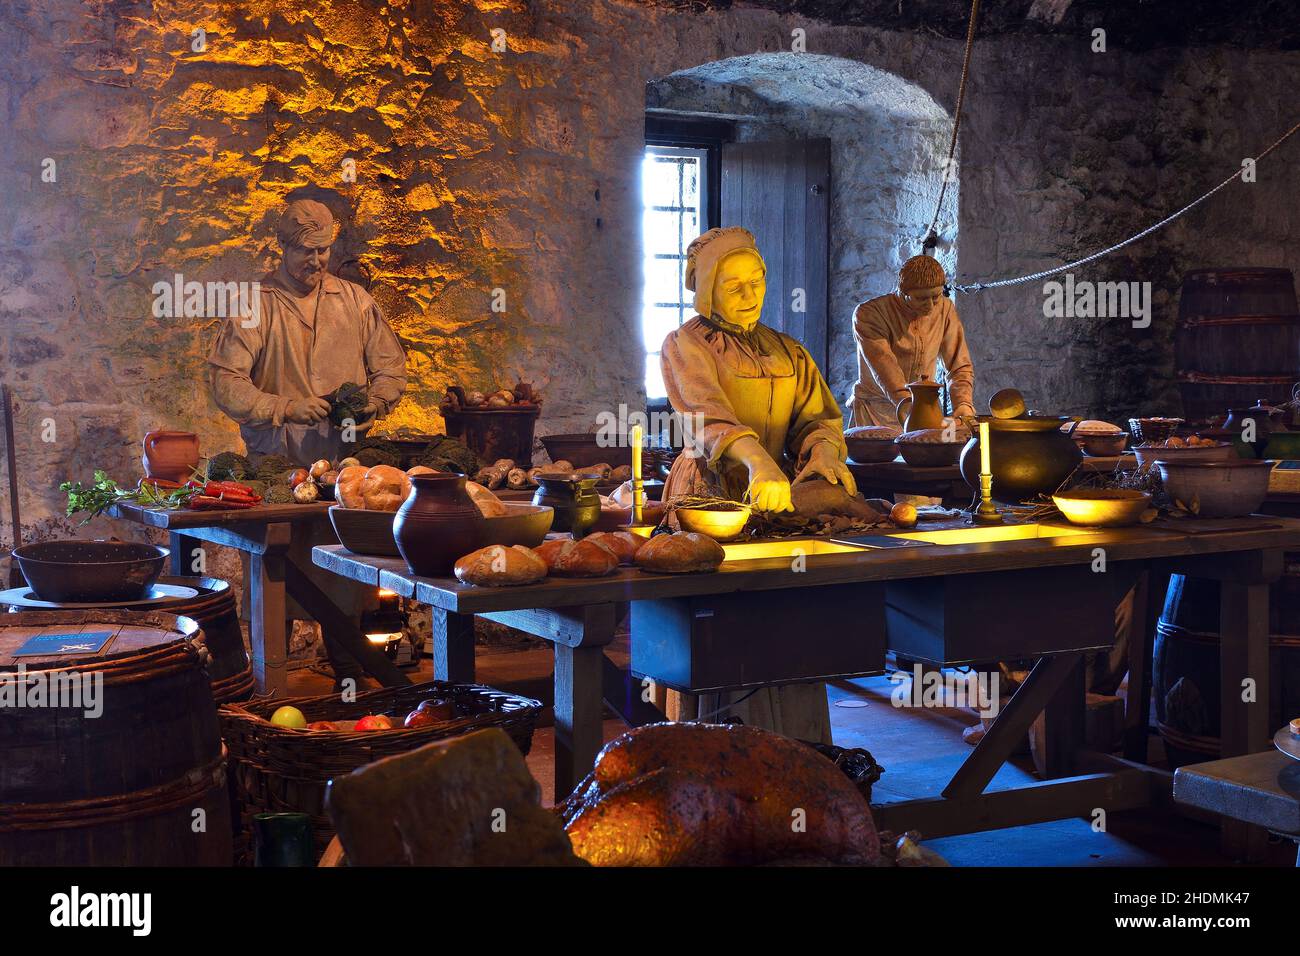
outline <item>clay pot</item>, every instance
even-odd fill
[[[183,482],[190,478],[199,461],[199,439],[195,433],[161,430],[148,432],[144,437],[142,462],[146,477],[172,481]]]
[[[1011,419],[999,419],[981,416],[979,421],[989,423],[993,498],[1006,503],[1015,503],[1054,492],[1082,461],[1082,453],[1069,432],[1061,431],[1061,425],[1069,418],[1050,416],[1034,416]],[[963,477],[973,489],[979,489],[980,450],[977,430],[961,453],[960,468]]]
[[[477,549],[483,536],[483,518],[465,488],[466,476],[450,474],[411,475],[411,492],[396,513],[393,523],[393,532],[398,548],[412,574],[439,578],[449,576],[457,559]]]

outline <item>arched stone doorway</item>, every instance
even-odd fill
[[[681,70],[647,84],[647,115],[726,119],[732,123],[737,142],[821,138],[830,140],[829,277],[826,378],[839,399],[844,400],[858,374],[850,319],[857,303],[892,290],[900,262],[918,252],[938,198],[951,128],[951,117],[922,87],[893,74],[847,58],[806,53],[761,53],[724,59]],[[957,261],[958,183],[950,182],[937,227],[942,239],[937,256],[952,275]],[[721,225],[748,225],[723,221]]]

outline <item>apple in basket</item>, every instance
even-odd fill
[[[392,719],[385,715],[367,715],[358,720],[353,729],[355,732],[393,729],[395,725]]]
[[[340,728],[332,721],[315,721],[308,724],[306,729],[310,731],[316,731],[337,732]]]
[[[298,708],[287,705],[278,708],[270,717],[270,722],[274,725],[290,729],[303,729],[307,727],[306,718]]]
[[[405,727],[413,729],[432,726],[449,721],[454,718],[454,711],[450,702],[431,699],[426,699],[417,708],[409,713],[404,722]]]

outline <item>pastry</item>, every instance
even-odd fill
[[[1296,736],[1300,736],[1300,718],[1297,718],[1290,720],[1289,725],[1290,733]]]
[[[492,545],[480,549],[462,557],[455,562],[454,573],[458,580],[476,586],[498,587],[531,584],[547,577],[547,564],[535,552],[521,545],[510,546]]]
[[[473,481],[467,481],[465,486],[468,493],[483,517],[499,517],[508,514],[508,508],[488,489]]]
[[[422,465],[416,465],[406,470],[407,476],[430,475],[434,475],[440,473],[435,469]]]
[[[1083,420],[1073,429],[1072,434],[1076,436],[1108,436],[1121,434],[1122,429],[1116,425],[1101,420]],[[1061,426],[1063,431],[1071,432],[1071,423],[1068,422]]]
[[[551,573],[561,576],[576,577],[596,577],[608,575],[617,569],[619,562],[617,554],[604,545],[588,538],[576,541],[569,539],[553,539],[545,542],[536,549],[537,553],[545,562]]]
[[[645,543],[646,539],[636,534],[626,531],[616,531],[614,532],[599,532],[589,535],[585,540],[594,541],[604,546],[615,554],[620,564],[627,565],[633,564],[636,553]]]
[[[643,570],[667,573],[691,573],[715,571],[725,559],[725,553],[721,545],[708,536],[692,532],[655,535],[639,549],[635,557],[635,565]]]

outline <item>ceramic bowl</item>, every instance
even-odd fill
[[[1093,527],[1119,527],[1137,523],[1149,505],[1151,494],[1133,489],[1077,489],[1052,495],[1052,499],[1056,506],[1071,524]]]
[[[892,461],[898,456],[898,446],[895,438],[889,438],[855,437],[846,435],[845,439],[850,460],[859,463],[874,463]]]
[[[1135,446],[1132,450],[1138,461],[1140,470],[1144,471],[1153,467],[1158,460],[1185,462],[1200,462],[1233,460],[1237,455],[1231,442],[1223,442],[1210,446],[1176,447],[1153,446],[1149,447]]]
[[[915,467],[940,467],[956,465],[967,441],[964,437],[961,441],[948,443],[942,442],[920,442],[898,441],[898,449],[906,463]]]
[[[508,514],[483,519],[483,539],[480,546],[499,544],[506,546],[521,545],[532,548],[540,545],[551,528],[555,511],[550,507],[518,502],[503,502]]]
[[[683,529],[687,531],[702,534],[719,541],[726,541],[737,537],[743,530],[750,516],[751,510],[748,505],[738,504],[735,509],[726,511],[689,508],[679,508],[675,512]]]
[[[122,602],[141,599],[160,576],[169,553],[167,548],[143,543],[71,539],[28,544],[12,551],[19,567],[38,600],[59,603]]]
[[[1162,459],[1156,462],[1166,493],[1192,510],[1199,518],[1234,517],[1248,515],[1258,510],[1267,496],[1270,475],[1277,461],[1233,458],[1221,461],[1174,461]]]

